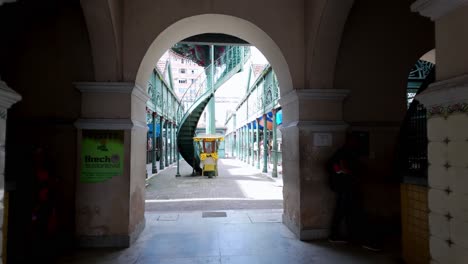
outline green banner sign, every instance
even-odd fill
[[[102,182],[118,175],[123,175],[124,149],[124,131],[100,130],[83,130],[82,135],[81,164],[81,172],[80,181],[89,183]]]

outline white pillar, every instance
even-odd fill
[[[6,128],[7,110],[15,103],[21,100],[21,96],[7,86],[5,82],[0,79],[0,202],[0,238],[3,238],[3,235],[6,230],[3,230],[4,206],[3,202],[4,198],[4,192],[5,188],[4,179],[5,152],[6,132]],[[3,257],[3,243],[7,242],[2,239],[0,241],[0,253],[2,259]]]

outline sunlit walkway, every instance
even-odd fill
[[[146,213],[146,227],[135,244],[131,248],[120,250],[99,249],[78,251],[74,254],[63,259],[61,263],[75,264],[82,263],[118,263],[147,264],[151,263],[166,264],[271,264],[333,264],[337,263],[344,264],[352,263],[361,264],[382,264],[399,263],[396,257],[392,256],[388,253],[373,253],[353,245],[336,245],[323,241],[308,243],[300,241],[280,222],[281,210],[256,210],[254,211],[227,211],[226,217],[203,217],[203,212],[171,213]]]
[[[185,161],[181,160],[180,165],[180,169],[181,177],[175,177],[176,173],[176,167],[172,166],[160,172],[155,176],[148,180],[149,185],[146,189],[146,211],[179,211],[214,210],[255,209],[282,209],[282,179],[273,179],[263,174],[259,170],[234,159],[219,159],[219,176],[211,178],[199,176],[195,177],[191,176],[192,169]]]

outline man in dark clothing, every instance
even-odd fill
[[[329,240],[332,242],[347,242],[347,237],[341,234],[340,229],[342,223],[344,220],[347,231],[347,236],[351,236],[352,228],[353,202],[355,180],[354,169],[356,154],[355,156],[356,142],[348,137],[345,145],[336,152],[331,158],[328,165],[330,173],[330,187],[336,194],[336,206],[332,220],[331,229]]]
[[[345,145],[341,148],[332,156],[327,165],[330,175],[330,187],[336,194],[336,206],[332,220],[329,241],[332,242],[346,242],[350,239],[355,239],[362,243],[364,248],[375,251],[380,251],[380,247],[376,246],[375,239],[366,230],[371,227],[366,225],[366,220],[362,209],[358,201],[356,169],[357,161],[358,141],[356,137],[348,134]],[[343,235],[340,227],[344,221],[347,232]]]

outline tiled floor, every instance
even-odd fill
[[[320,264],[338,263],[381,264],[399,263],[398,258],[388,253],[388,249],[382,253],[369,252],[356,245],[335,245],[323,240],[310,243],[300,241],[281,223],[282,213],[282,180],[269,177],[253,167],[235,159],[224,159],[219,162],[219,178],[190,177],[191,168],[185,162],[181,162],[181,177],[175,177],[176,167],[170,166],[149,180],[150,184],[147,188],[146,207],[146,227],[135,243],[129,249],[113,250],[106,249],[78,250],[72,255],[63,258],[59,263],[70,264],[94,263],[99,264],[121,263],[140,264],[158,263],[163,264],[297,264],[315,263]],[[203,217],[203,212],[213,212],[226,212],[226,217]]]
[[[309,243],[299,241],[281,222],[282,210],[256,210],[252,211],[226,211],[228,217],[202,218],[202,212],[194,212],[146,213],[146,228],[132,247],[121,250],[85,250],[77,251],[74,255],[63,258],[60,263],[66,264],[91,263],[121,263],[144,264],[150,263],[173,264],[281,264],[291,263],[304,264],[314,263],[321,264],[336,263],[340,264],[355,263],[363,264],[367,263],[380,264],[399,263],[397,258],[388,253],[375,253],[367,251],[356,245],[335,245],[325,241],[320,241]]]

